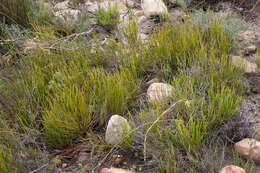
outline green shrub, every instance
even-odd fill
[[[110,3],[107,8],[104,8],[99,6],[97,12],[96,10],[95,22],[105,27],[110,30],[116,27],[120,22],[120,14],[117,8],[117,4],[113,4],[112,7]]]
[[[5,22],[1,23],[0,24],[0,34],[3,39],[9,39],[13,40],[18,39],[23,39],[26,35],[26,30],[22,30],[18,25],[14,24],[10,24],[10,25],[5,23]]]
[[[12,172],[16,173],[20,172],[24,172],[19,166],[13,157],[13,153],[10,150],[10,149],[0,145],[0,169],[2,173],[8,173]]]
[[[133,20],[130,16],[128,20],[128,21],[125,25],[123,29],[123,32],[125,36],[128,41],[129,44],[133,46],[134,45],[136,44],[138,40],[138,36],[139,26],[137,22]]]
[[[3,21],[4,19],[10,24],[17,24],[24,27],[29,27],[31,22],[30,19],[33,12],[32,11],[32,1],[30,0],[1,0],[0,3],[0,21]]]
[[[11,25],[16,25],[23,29],[28,28],[32,28],[33,25],[39,25],[43,26],[53,24],[54,22],[54,14],[51,8],[50,8],[41,2],[40,1],[26,0],[7,0],[9,1],[4,0],[0,0],[0,23],[3,23],[8,25],[13,24]]]
[[[31,8],[32,8],[32,14],[30,18],[30,24],[44,26],[54,25],[56,24],[55,17],[53,11],[50,7],[39,1],[38,2],[34,2]]]
[[[24,170],[21,166],[19,160],[16,159],[19,158],[18,155],[17,151],[20,150],[19,143],[14,134],[15,132],[7,127],[6,122],[2,117],[3,115],[2,111],[0,114],[0,168],[1,172],[5,173],[14,172],[19,172],[23,173],[25,171]]]
[[[151,105],[140,113],[140,121],[144,126],[145,132],[149,129],[152,123],[159,118],[159,120],[151,129],[147,137],[147,151],[143,151],[154,156],[159,164],[161,170],[171,172],[175,171],[186,172],[200,172],[203,167],[197,167],[200,162],[204,162],[199,153],[211,134],[215,132],[219,126],[231,118],[236,115],[244,91],[243,76],[243,70],[233,66],[229,56],[228,55],[231,50],[232,43],[232,39],[231,35],[226,33],[224,29],[218,25],[218,21],[210,21],[208,27],[203,29],[198,25],[194,25],[189,23],[182,26],[172,27],[165,26],[152,36],[152,40],[148,43],[149,47],[149,57],[154,60],[158,70],[161,70],[162,77],[171,83],[173,89],[171,104],[176,104],[166,115],[161,116],[166,109],[157,104],[157,106]],[[185,168],[177,163],[181,158],[184,162],[186,158],[189,159],[189,168]],[[162,153],[180,152],[178,156],[169,158],[168,154],[162,154]]]
[[[43,124],[45,131],[45,136],[47,143],[56,147],[71,144],[71,141],[80,135],[84,134],[90,128],[93,121],[99,122],[99,124],[103,124],[106,116],[118,113],[123,115],[128,109],[129,103],[133,101],[135,93],[137,90],[137,84],[133,81],[127,81],[132,78],[131,74],[123,71],[112,74],[107,73],[101,70],[95,70],[91,71],[82,71],[82,73],[86,73],[85,80],[83,76],[77,76],[82,79],[83,86],[77,86],[76,83],[71,82],[68,87],[64,86],[54,90],[55,93],[48,102],[49,108],[43,118]]]
[[[73,140],[82,135],[90,129],[96,124],[102,125],[109,114],[125,114],[128,110],[134,104],[137,97],[139,82],[127,69],[119,68],[118,70],[106,71],[101,68],[92,67],[89,63],[91,57],[87,58],[85,52],[84,48],[82,51],[66,52],[61,55],[56,55],[50,56],[49,53],[41,51],[35,52],[28,60],[28,67],[24,68],[23,75],[27,78],[21,77],[23,89],[28,93],[27,98],[30,104],[30,99],[37,100],[34,107],[30,109],[32,113],[19,111],[18,116],[25,126],[29,125],[34,123],[38,116],[37,106],[40,109],[43,115],[42,119],[45,142],[50,146],[60,147],[71,144]],[[64,60],[64,54],[68,56]],[[37,115],[32,117],[32,114]]]
[[[238,152],[236,151],[234,151],[233,156],[233,161],[232,159],[233,165],[236,165],[246,170],[246,172],[251,173],[258,172],[259,170],[259,168],[255,166],[254,161],[250,160],[245,160],[239,156]]]
[[[209,26],[210,22],[218,19],[220,27],[222,28],[225,33],[234,35],[238,33],[240,31],[246,30],[248,28],[248,24],[240,19],[240,18],[237,14],[230,11],[228,12],[214,12],[209,10],[205,12],[201,10],[197,10],[192,13],[191,12],[191,16],[189,20],[193,23],[200,26],[204,28]]]

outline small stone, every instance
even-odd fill
[[[69,6],[70,0],[67,0],[56,4],[54,7],[55,10],[64,10],[69,8]]]
[[[134,15],[134,16],[139,17],[143,16],[144,14],[145,13],[141,10],[139,10],[135,12]]]
[[[245,52],[246,55],[250,55],[256,53],[256,49],[257,49],[255,45],[251,45],[251,46],[246,47]]]
[[[26,154],[22,152],[20,154],[22,158],[22,159],[27,160],[28,158],[28,154]]]
[[[66,168],[68,165],[65,163],[63,163],[62,166],[62,168]]]
[[[127,120],[124,118],[118,115],[113,115],[110,119],[107,126],[105,138],[107,143],[112,145],[116,145],[122,142],[124,135],[127,135],[130,131],[131,129],[129,124]]]
[[[170,85],[163,83],[152,83],[149,87],[147,91],[147,95],[149,102],[155,104],[153,103],[166,104],[168,100],[172,95],[172,89],[171,85]]]
[[[114,162],[114,163],[118,165],[119,164],[122,162],[123,158],[121,157],[119,157],[115,159]]]
[[[81,12],[80,10],[70,9],[64,9],[66,10],[61,10],[54,13],[55,16],[60,18],[64,20],[64,21],[68,21],[77,20],[80,18]]]
[[[124,3],[127,7],[132,8],[134,7],[134,1],[132,0],[124,0]]]
[[[61,165],[62,167],[62,161],[59,159],[54,159],[54,163],[55,165],[60,167]]]
[[[138,18],[139,28],[139,32],[145,34],[149,35],[156,27],[156,25],[154,21],[154,20],[148,18],[144,16],[142,16]]]
[[[103,168],[100,173],[134,173],[134,172],[122,169],[116,168]]]
[[[237,166],[232,165],[228,165],[230,166],[227,166],[221,169],[219,173],[245,173],[247,172],[243,169]]]
[[[84,6],[88,9],[89,12],[95,14],[95,13],[98,9],[98,5],[101,3],[98,4],[98,2],[92,1],[87,0],[89,1],[85,2]]]
[[[236,143],[235,146],[236,151],[238,152],[240,156],[246,159],[252,159],[256,164],[260,164],[260,142],[254,139],[248,138],[246,138],[242,140],[241,141]]]
[[[148,18],[155,16],[163,16],[168,15],[168,11],[166,6],[162,0],[143,0],[141,4],[142,8],[144,12],[144,15]]]
[[[112,154],[112,158],[116,159],[118,156],[117,154],[113,155]]]
[[[180,8],[174,8],[170,11],[169,12],[170,19],[177,20],[184,19],[184,18],[186,15],[184,11]]]
[[[147,21],[149,19],[147,18],[146,17],[142,15],[143,16],[138,17],[137,21],[139,25],[140,25]],[[138,15],[139,15],[139,13],[135,14]]]
[[[119,2],[118,4],[117,2],[117,7],[120,13],[124,13],[123,12],[128,10],[128,9],[125,3],[123,2]]]
[[[246,73],[253,73],[257,72],[257,64],[249,62],[248,60],[244,59],[239,56],[232,56],[232,62],[234,66],[235,64],[235,66],[244,68]]]

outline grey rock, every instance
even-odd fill
[[[120,144],[125,136],[123,135],[127,135],[130,131],[131,129],[129,124],[127,120],[124,118],[118,115],[113,115],[110,119],[107,126],[105,138],[107,143],[113,145],[115,145]]]
[[[78,20],[80,18],[81,12],[80,10],[69,9],[65,9],[63,10],[62,10],[55,12],[55,16],[58,17],[59,17],[66,21],[73,20]]]
[[[167,7],[166,6],[162,0],[142,0],[141,5],[144,12],[144,15],[148,18],[159,15],[167,15],[168,13]]]

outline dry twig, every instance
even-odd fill
[[[64,41],[64,42],[74,37],[77,38],[77,37],[90,34],[93,30],[93,28],[88,31],[83,32],[79,33],[75,33],[70,35],[57,40],[55,43],[50,46],[50,49],[53,49],[55,45],[57,45],[59,42]]]
[[[258,4],[259,4],[260,0],[258,0],[251,10],[250,9],[251,12],[254,11]]]
[[[40,167],[35,170],[28,172],[31,173],[36,173],[42,169],[48,166],[48,162],[47,164],[44,164],[44,165]]]
[[[156,123],[159,123],[157,122],[161,119],[160,118],[166,115],[171,112],[173,108],[174,108],[176,104],[181,102],[185,100],[180,100],[178,101],[173,104],[159,116],[152,124],[148,129],[146,132],[144,142],[144,153],[143,151],[144,155],[144,161],[146,161],[146,146],[147,136],[149,132]]]

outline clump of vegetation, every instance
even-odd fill
[[[41,152],[37,146],[36,141],[45,147],[59,149],[72,146],[76,143],[87,141],[92,149],[99,148],[98,155],[104,155],[108,147],[105,143],[103,134],[95,133],[102,131],[111,115],[116,114],[124,116],[134,117],[138,125],[125,140],[122,145],[131,149],[131,144],[135,142],[134,134],[137,130],[142,130],[144,145],[143,153],[145,161],[152,155],[152,162],[159,172],[217,172],[222,165],[209,163],[209,159],[215,159],[218,144],[224,141],[217,135],[219,127],[236,115],[244,94],[244,70],[233,65],[229,55],[234,43],[233,35],[239,30],[227,24],[229,20],[220,20],[210,12],[200,15],[196,14],[182,24],[173,25],[166,22],[157,30],[151,34],[149,42],[142,42],[138,36],[139,25],[131,18],[122,30],[126,40],[107,39],[106,44],[97,40],[90,45],[86,46],[86,38],[80,34],[62,38],[63,34],[57,34],[58,28],[70,34],[75,31],[61,26],[52,26],[47,24],[53,16],[47,13],[48,9],[40,5],[35,5],[31,0],[28,8],[23,14],[28,17],[18,23],[19,17],[14,15],[9,19],[4,15],[0,16],[7,22],[1,24],[0,35],[4,35],[6,39],[26,37],[26,33],[19,28],[32,27],[32,35],[43,41],[47,42],[52,46],[21,54],[19,62],[16,53],[11,54],[12,65],[3,66],[5,73],[1,74],[0,94],[0,131],[11,128],[10,133],[0,133],[0,169],[9,172],[26,171],[30,169],[23,163],[16,161],[20,156],[18,151],[24,151],[31,150],[35,152]],[[172,94],[169,104],[163,106],[147,103],[142,84],[151,79],[154,75],[172,86]],[[115,4],[107,9],[99,7],[96,13],[95,22],[110,30],[120,23],[120,15]],[[242,165],[249,172],[255,170],[250,163],[245,163],[235,156],[233,163]],[[32,140],[26,145],[22,145],[16,133],[25,135]],[[4,0],[6,15],[16,8],[11,8],[10,4]],[[31,8],[39,10],[38,16],[29,16],[34,12]],[[206,157],[205,150],[208,150],[214,154]],[[138,149],[143,146],[139,146],[133,149]]]
[[[20,26],[18,27],[28,28],[32,27],[33,24],[38,24],[45,25],[45,24],[50,22],[54,16],[51,10],[41,2],[37,2],[30,0],[11,0],[7,1],[5,0],[1,0],[0,3],[0,20],[1,22],[6,21],[7,24],[15,24]]]
[[[24,27],[29,27],[31,22],[30,19],[33,12],[32,11],[32,1],[30,0],[12,0],[8,1],[4,0],[1,0],[0,3],[0,19],[1,21],[6,20],[10,25],[10,23],[17,24]]]
[[[199,25],[183,25],[183,27],[175,28],[166,26],[152,37],[149,57],[156,56],[159,63],[169,65],[171,70],[165,71],[162,70],[164,78],[172,85],[173,89],[172,102],[173,107],[165,116],[163,113],[167,108],[152,105],[143,110],[140,114],[142,124],[145,124],[145,131],[150,131],[147,134],[146,149],[144,152],[153,155],[153,158],[157,158],[159,164],[162,172],[187,172],[208,171],[208,166],[194,166],[199,163],[203,164],[205,161],[200,153],[200,151],[206,144],[211,135],[215,133],[220,125],[235,116],[243,94],[243,77],[241,77],[243,70],[233,66],[228,54],[232,45],[232,37],[226,35],[224,31],[217,21],[211,21],[209,29],[201,29]],[[191,166],[187,167],[180,165],[180,160],[189,160]],[[180,153],[174,157],[167,153]],[[216,164],[215,171],[219,169]],[[150,125],[157,121],[156,125]]]
[[[137,22],[133,20],[130,16],[129,19],[127,23],[125,25],[123,29],[124,36],[125,36],[129,44],[133,46],[139,41],[138,36],[139,26]]]
[[[219,24],[226,33],[234,35],[238,33],[240,31],[246,30],[248,28],[248,24],[240,19],[237,14],[231,11],[225,12],[222,11],[218,12],[211,11],[209,10],[205,12],[202,10],[197,10],[192,13],[190,18],[189,20],[195,24],[199,25],[202,27],[208,27],[209,23],[214,20],[218,20],[219,22]]]
[[[14,172],[18,172],[18,170],[19,168],[14,158],[13,159],[13,154],[10,152],[8,148],[1,146],[0,151],[0,168],[3,173]],[[23,172],[24,171],[20,170],[19,171]]]
[[[15,138],[15,137],[12,133],[12,131],[8,130],[5,123],[6,123],[2,118],[1,116],[0,119],[0,132],[1,130],[0,137],[0,168],[1,172],[5,173],[12,172],[18,172],[18,171],[20,167],[19,163],[15,158],[14,153],[16,148],[17,148],[16,144],[17,145]],[[22,171],[24,170],[20,169],[21,172],[24,172]]]
[[[99,5],[97,12],[96,10],[95,22],[105,27],[110,30],[116,27],[120,22],[120,14],[117,8],[117,4],[116,3],[112,5],[109,3],[107,8],[101,7]]]
[[[4,37],[8,34],[8,29],[2,27],[13,28],[14,25],[19,30],[25,31],[26,30],[38,32],[39,28],[47,30],[50,29],[58,33],[66,33],[65,35],[73,34],[71,33],[76,32],[81,32],[89,27],[88,14],[86,8],[78,17],[76,21],[72,19],[68,21],[54,15],[54,11],[48,6],[40,1],[24,0],[20,1],[16,0],[12,0],[8,1],[3,0],[3,2],[0,1],[0,20],[1,22],[0,35]],[[68,13],[66,18],[71,18]],[[11,37],[6,39],[12,39]]]
[[[120,70],[106,71],[101,68],[92,67],[89,63],[90,59],[86,58],[86,52],[81,52],[75,51],[69,55],[67,51],[62,55],[55,55],[51,56],[47,52],[39,51],[38,53],[34,53],[28,60],[28,68],[24,68],[24,75],[31,76],[23,82],[24,89],[29,91],[34,87],[34,99],[38,100],[37,103],[43,114],[43,125],[46,142],[51,146],[61,147],[65,145],[71,144],[73,139],[85,133],[97,123],[102,126],[107,116],[111,114],[125,114],[129,107],[137,97],[138,85],[138,80],[127,70],[120,68]],[[26,125],[31,125],[37,117],[29,115],[21,111],[18,115],[20,120]],[[66,53],[67,59],[62,58]],[[35,61],[31,61],[32,57]]]
[[[18,39],[22,39],[24,38],[26,34],[26,30],[22,30],[19,26],[15,24],[11,24],[9,25],[4,22],[2,23],[0,23],[0,36],[1,34],[2,38],[7,39],[13,39],[11,40]]]

